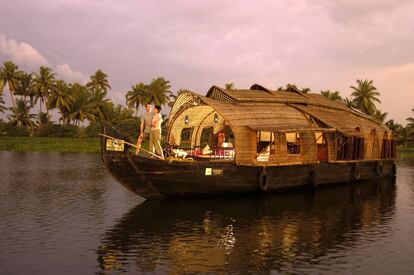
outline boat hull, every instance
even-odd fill
[[[303,188],[317,188],[342,183],[356,183],[363,181],[395,176],[396,168],[394,160],[346,162],[322,162],[315,164],[306,164],[282,166],[241,166],[229,161],[204,161],[162,160],[137,156],[128,152],[107,152],[102,154],[103,163],[110,175],[129,190],[140,196],[149,199],[167,197],[223,195],[246,193],[264,193]]]

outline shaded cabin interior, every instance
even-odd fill
[[[172,155],[193,160],[217,160],[234,161],[240,165],[287,165],[313,163],[324,161],[333,162],[390,159],[396,158],[396,144],[390,131],[384,124],[356,110],[348,108],[342,101],[332,101],[318,94],[269,90],[262,86],[255,84],[250,89],[226,90],[216,86],[212,86],[205,97],[189,91],[181,94],[177,99],[170,113],[167,139],[172,148]]]

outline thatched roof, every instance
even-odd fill
[[[324,130],[331,131],[334,129],[347,134],[356,134],[356,127],[362,131],[370,131],[374,129],[381,132],[389,129],[385,125],[366,115],[348,108],[343,102],[330,100],[318,94],[305,94],[283,91],[273,91],[257,84],[248,89],[242,89],[228,90],[215,86],[211,87],[205,97],[192,92],[185,92],[178,97],[176,102],[171,111],[170,118],[171,124],[176,116],[184,110],[199,105],[208,105],[224,118],[225,121],[232,127],[244,126],[254,130],[264,130],[278,132],[299,130],[303,131],[308,130]]]

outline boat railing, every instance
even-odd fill
[[[209,159],[234,159],[234,148],[224,147],[211,147],[206,151],[202,146],[184,147],[175,146],[171,148],[171,155],[182,158],[187,158],[191,157],[191,158],[200,160],[204,159],[208,160]]]

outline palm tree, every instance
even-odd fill
[[[285,88],[282,86],[277,89],[277,91],[281,91],[294,92],[300,92],[300,89],[294,84],[288,83]]]
[[[131,90],[127,92],[126,97],[126,101],[128,108],[135,108],[136,112],[137,115],[139,107],[139,106],[143,106],[147,103],[150,102],[148,88],[144,83],[140,82],[131,87]]]
[[[70,90],[67,84],[62,80],[58,80],[55,85],[55,89],[53,89],[51,93],[48,101],[47,104],[48,109],[53,109],[57,108],[58,109],[61,116],[60,121],[65,121],[65,115],[69,109],[74,100],[73,96],[70,94]]]
[[[103,110],[105,106],[109,103],[109,99],[105,99],[107,92],[99,88],[98,89],[92,90],[90,94],[90,107],[94,110],[95,120],[102,120],[104,117]]]
[[[42,103],[44,104],[51,94],[55,84],[55,73],[53,73],[52,69],[49,68],[44,66],[40,66],[39,73],[35,74],[34,84],[35,98],[35,104],[40,98],[40,112],[42,112]],[[48,110],[46,105],[46,111],[48,114]]]
[[[109,85],[108,76],[102,70],[98,69],[95,73],[95,74],[90,77],[90,81],[86,84],[86,87],[92,90],[101,89],[106,92],[107,91],[111,89],[111,86]]]
[[[346,99],[343,99],[344,104],[349,108],[356,108],[355,104],[352,99],[348,98],[344,98]]]
[[[104,117],[103,115],[103,120],[108,123],[112,125],[115,125],[123,122],[133,118],[133,111],[120,105],[115,106],[112,102],[108,102],[103,109]]]
[[[354,90],[351,95],[355,104],[356,108],[360,110],[366,114],[374,115],[376,110],[375,102],[381,103],[378,97],[380,93],[376,91],[376,87],[373,85],[373,81],[363,80],[357,79],[357,87],[351,85],[350,88]]]
[[[28,114],[28,110],[30,110],[31,106],[27,104],[27,102],[23,99],[17,99],[16,101],[16,105],[13,109],[13,113],[9,116],[9,118],[14,125],[22,126],[26,126],[26,127],[33,124],[32,120],[38,117],[34,114]]]
[[[384,123],[388,114],[387,112],[382,113],[380,110],[376,110],[374,114],[373,115],[374,119],[375,118],[382,123]]]
[[[307,87],[303,88],[299,91],[303,93],[307,93],[311,92],[311,89]]]
[[[414,128],[414,117],[410,117],[406,119],[408,120],[406,121],[410,121],[409,122],[406,127],[410,128]],[[412,110],[413,114],[414,112],[414,107]]]
[[[225,90],[231,90],[235,89],[234,83],[232,82],[230,83],[225,83]]]
[[[400,137],[403,130],[403,126],[397,123],[392,119],[388,121],[385,124],[393,133],[399,137]]]
[[[16,95],[23,96],[24,100],[27,101],[27,97],[29,97],[29,101],[32,106],[34,105],[35,92],[34,91],[34,82],[33,75],[28,73],[22,72],[20,80],[17,83],[16,89],[14,94]]]
[[[29,74],[22,71],[20,80],[17,84],[14,95],[24,96],[23,97],[24,102],[27,102],[27,97],[29,97],[30,108],[33,107],[34,103],[34,99],[35,95],[33,87],[33,79],[32,74]],[[30,115],[29,113],[29,109],[26,109],[26,114],[30,128],[30,134],[33,135],[34,131],[34,127],[31,119],[29,119]],[[25,106],[27,107],[27,103]]]
[[[158,78],[152,80],[150,84],[148,86],[148,98],[151,103],[159,105],[165,105],[168,101],[168,97],[171,93],[170,89],[171,87],[168,80],[166,80],[162,77],[158,77]]]
[[[75,83],[70,86],[71,93],[73,97],[73,101],[70,105],[69,109],[65,113],[64,117],[66,122],[72,121],[74,125],[78,126],[80,122],[82,122],[86,119],[90,121],[96,121],[96,113],[97,103],[91,92],[84,86],[77,83]]]
[[[5,110],[8,109],[4,106],[5,102],[3,99],[3,95],[1,93],[0,96],[0,111],[1,113],[5,113]]]
[[[11,61],[7,61],[3,63],[3,67],[0,68],[0,94],[2,94],[5,87],[8,86],[8,88],[12,102],[13,110],[15,109],[15,102],[13,94],[15,91],[17,84],[20,79],[22,72],[23,71],[18,70],[18,66],[16,65]]]
[[[38,126],[39,125],[43,125],[48,123],[51,122],[51,117],[50,115],[46,113],[40,112],[37,117]]]
[[[340,100],[342,99],[339,93],[339,91],[331,92],[330,90],[326,90],[324,91],[320,91],[321,95],[329,99],[334,101],[336,100]]]

